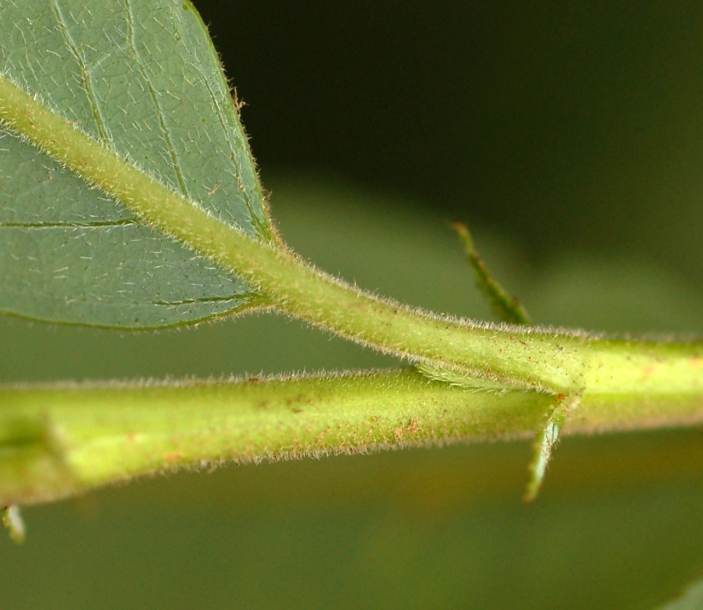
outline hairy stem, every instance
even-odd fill
[[[499,397],[493,393],[471,393],[431,380],[411,370],[349,375],[328,375],[279,379],[250,378],[238,381],[146,384],[4,388],[0,391],[0,505],[45,500],[136,475],[184,466],[202,466],[223,460],[248,461],[289,459],[309,455],[364,452],[371,449],[481,437],[523,434],[533,429],[550,397],[532,392],[526,402],[521,392],[509,392]]]
[[[479,377],[509,387],[531,388],[549,392],[601,396],[638,395],[665,396],[700,396],[703,392],[703,346],[699,344],[657,344],[600,339],[573,332],[481,324],[435,316],[363,292],[326,275],[307,264],[276,241],[258,242],[203,210],[196,202],[188,201],[119,156],[7,79],[0,75],[0,119],[9,128],[65,164],[83,178],[130,207],[145,221],[241,276],[270,298],[271,303],[282,311],[362,343],[438,369],[452,369],[454,375],[465,376],[468,384]]]
[[[553,397],[536,391],[474,392],[430,380],[411,369],[348,375],[322,375],[285,378],[252,378],[220,382],[144,383],[7,387],[0,389],[0,506],[45,501],[87,490],[95,486],[183,466],[204,467],[223,460],[248,461],[289,459],[309,455],[364,452],[377,449],[485,438],[527,436],[540,426]],[[651,401],[631,397],[617,402],[628,409],[612,408],[613,402],[584,399],[576,412],[565,413],[564,432],[575,433],[612,428],[635,428],[700,423],[703,419],[703,401],[675,398]]]

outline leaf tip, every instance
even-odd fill
[[[559,394],[556,399],[556,403],[550,413],[546,423],[536,436],[533,445],[533,457],[529,466],[530,479],[523,497],[525,502],[531,502],[536,499],[542,486],[547,468],[551,460],[553,452],[559,442],[559,435],[565,421],[565,414],[564,403],[567,399],[565,395]]]
[[[526,310],[515,297],[510,295],[493,276],[489,271],[475,247],[469,228],[465,223],[455,220],[451,225],[461,240],[470,266],[474,274],[477,285],[498,318],[505,322],[518,325],[532,325],[530,317]]]

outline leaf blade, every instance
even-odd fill
[[[204,25],[190,4],[168,0],[110,3],[55,0],[49,3],[9,3],[0,9],[0,72],[40,100],[52,110],[176,192],[196,202],[211,214],[257,240],[274,241],[274,234],[243,129]],[[126,328],[157,327],[187,323],[251,307],[262,300],[242,280],[158,230],[138,225],[134,213],[10,132],[0,135],[0,173],[4,187],[0,200],[0,311],[52,321]]]

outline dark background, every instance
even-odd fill
[[[702,267],[703,250],[695,230],[703,221],[701,165],[703,160],[703,6],[698,2],[461,1],[417,2],[322,2],[201,0],[195,3],[210,27],[229,76],[246,105],[242,115],[264,175],[279,168],[315,169],[350,178],[366,186],[393,189],[449,217],[458,216],[511,236],[533,260],[545,260],[565,247],[646,253],[696,279]]]
[[[473,287],[460,249],[446,223],[456,216],[471,222],[484,257],[539,321],[613,332],[703,333],[701,271],[703,264],[703,6],[700,2],[483,2],[442,0],[433,2],[209,1],[195,2],[209,25],[231,81],[247,104],[242,113],[282,233],[294,248],[326,269],[371,290],[434,310],[486,319],[490,314]],[[521,502],[530,450],[528,442],[490,443],[222,469],[214,473],[185,473],[97,491],[82,498],[24,509],[30,537],[22,548],[0,536],[0,608],[502,608],[651,610],[703,574],[701,433],[699,429],[566,438],[557,451],[540,498],[531,506]],[[49,326],[11,318],[0,319],[0,381],[200,376],[399,365],[393,361],[277,316],[246,317],[178,331],[133,333]]]

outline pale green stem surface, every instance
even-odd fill
[[[100,386],[6,387],[0,391],[0,505],[45,500],[132,476],[184,466],[207,466],[208,462],[226,460],[244,461],[275,460],[342,452],[353,453],[379,448],[530,432],[540,420],[549,396],[531,391],[526,401],[523,392],[473,393],[430,380],[413,370],[350,375],[327,375],[281,379],[251,379],[232,382],[191,382],[180,384],[109,384]]]
[[[528,436],[544,424],[544,414],[554,397],[534,391],[476,392],[433,381],[410,369],[359,374],[249,379],[216,382],[148,383],[6,387],[0,390],[0,506],[45,501],[85,491],[93,487],[146,474],[183,467],[205,467],[224,460],[245,461],[276,460],[336,453],[355,453],[379,449],[486,438]],[[576,412],[565,414],[564,432],[576,433],[613,428],[641,428],[700,423],[703,419],[703,401],[673,396],[653,401],[617,401],[618,410],[610,402],[584,399]]]

